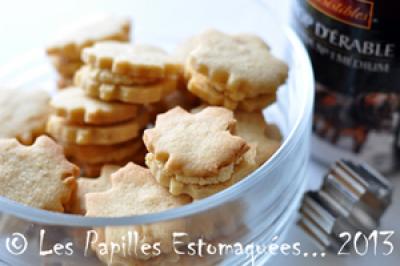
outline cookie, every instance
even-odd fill
[[[245,141],[239,137],[232,135],[236,122],[231,111],[224,108],[216,107],[208,107],[196,114],[191,114],[179,107],[177,107],[157,117],[155,128],[145,130],[143,138],[148,151],[154,154],[157,160],[165,161],[168,169],[173,170],[178,170],[188,175],[207,177],[218,173],[222,167],[229,165],[249,149]]]
[[[68,143],[63,143],[64,152],[67,157],[80,162],[88,164],[93,164],[108,163],[119,162],[127,159],[128,158],[133,158],[135,154],[142,150],[144,146],[141,139],[135,139],[130,141],[118,144],[110,145],[79,145]]]
[[[33,143],[36,137],[37,137],[44,133],[47,119],[50,111],[49,103],[50,97],[49,93],[43,90],[15,88],[0,88],[0,138],[17,138],[22,143],[28,145]]]
[[[275,127],[267,124],[265,119],[261,112],[235,112],[235,117],[237,121],[236,134],[244,139],[249,143],[256,146],[256,159],[257,167],[261,165],[269,159],[279,148],[281,144],[280,138],[277,136],[280,134],[275,131]],[[272,134],[272,138],[268,137]]]
[[[105,102],[86,96],[82,89],[76,87],[75,87],[59,92],[53,97],[50,104],[54,110],[54,113],[58,116],[63,117],[71,123],[79,124],[100,125],[112,124],[133,119],[137,115],[138,109],[136,105],[113,102]]]
[[[57,88],[60,89],[65,89],[71,87],[73,84],[73,79],[71,78],[59,77],[59,79],[57,81]]]
[[[149,170],[129,162],[127,165],[111,175],[111,181],[112,185],[111,189],[103,192],[91,193],[86,194],[86,216],[95,217],[120,217],[161,212],[173,208],[181,207],[186,204],[190,203],[190,199],[184,196],[176,197],[168,193],[168,191],[157,183]],[[119,243],[124,235],[129,231],[138,233],[141,237],[138,241],[139,246],[145,242],[151,244],[157,242],[161,242],[160,249],[162,254],[174,254],[172,236],[172,232],[183,232],[187,231],[187,224],[183,221],[173,221],[156,224],[119,227],[106,227],[104,230],[104,240],[108,247],[112,242]],[[131,251],[124,257],[135,259],[148,259],[155,256],[151,254],[146,255],[139,250]],[[123,256],[121,249],[120,252],[115,253],[116,256]]]
[[[85,160],[82,161],[74,158],[75,157],[69,157],[69,160],[73,163],[80,167],[81,171],[81,176],[84,176],[88,178],[97,177],[101,174],[101,170],[105,164],[111,164],[121,166],[125,166],[127,163],[132,162],[136,164],[144,166],[145,157],[146,153],[147,152],[145,148],[140,148],[134,153],[120,160],[111,160],[107,159],[104,155],[104,162],[98,163],[89,163],[85,162]]]
[[[255,146],[249,145],[250,149],[245,153],[242,160],[238,163],[222,169],[218,175],[213,177],[212,182],[203,182],[193,179],[188,181],[186,177],[174,174],[165,168],[165,163],[155,159],[155,157],[152,153],[148,153],[145,158],[146,165],[147,165],[159,183],[163,186],[168,187],[170,193],[175,196],[182,195],[187,195],[196,200],[198,200],[212,195],[218,192],[228,188],[241,180],[257,168],[256,159],[256,151]]]
[[[82,53],[82,60],[93,67],[97,68],[110,70],[113,73],[145,78],[158,78],[160,79],[177,75],[182,72],[182,65],[176,60],[160,48],[148,45],[133,45],[114,42],[101,42],[103,43],[98,43],[92,47],[84,49]]]
[[[229,98],[224,96],[223,94],[219,92],[211,85],[206,76],[198,74],[194,74],[190,79],[188,85],[188,90],[195,95],[210,105],[223,106],[229,109],[233,110],[237,108],[238,104],[237,102]]]
[[[62,143],[71,143],[81,145],[109,145],[121,143],[131,140],[139,136],[140,132],[146,125],[148,121],[148,115],[144,113],[136,118],[136,119],[114,125],[104,126],[97,126],[75,125],[69,124],[67,120],[64,118],[52,115],[47,122],[47,133]]]
[[[116,165],[106,165],[102,167],[100,176],[97,178],[90,178],[82,177],[77,179],[77,186],[74,192],[73,197],[73,202],[69,211],[70,213],[77,214],[85,214],[86,212],[85,195],[88,193],[99,192],[108,190],[111,186],[111,177],[110,179],[111,174],[117,171],[121,167]]]
[[[112,72],[108,70],[95,68],[85,65],[79,71],[80,75],[87,79],[94,81],[97,83],[101,83],[117,85],[124,85],[128,86],[141,85],[146,85],[151,84],[158,83],[162,80],[158,78],[146,78],[138,76],[134,76],[118,74]]]
[[[262,41],[259,37],[248,34],[244,35],[230,35],[220,32],[213,31],[209,36],[203,37],[200,44],[191,52],[186,62],[185,69],[192,70],[204,75],[215,84],[220,84],[224,91],[224,95],[228,95],[232,99],[241,100],[248,97],[253,97],[264,94],[273,94],[281,84],[286,80],[288,69],[286,64],[271,54],[267,45],[262,45]]]
[[[183,62],[185,62],[189,56],[191,52],[197,48],[201,43],[201,42],[206,40],[220,37],[220,32],[215,29],[207,29],[202,33],[188,38],[181,43],[177,45],[174,51],[174,56],[178,58]],[[262,48],[269,49],[269,46],[259,37],[252,34],[242,33],[237,35],[234,35],[236,39],[249,42],[254,45],[258,45]]]
[[[259,95],[255,97],[249,98],[245,98],[240,101],[237,101],[222,93],[203,75],[199,74],[192,75],[188,84],[188,90],[201,99],[205,102],[211,105],[222,106],[232,110],[238,109],[239,110],[250,112],[261,110],[265,108],[276,101],[276,94],[265,94]]]
[[[73,26],[68,29],[60,30],[62,36],[58,36],[46,49],[47,54],[52,55],[61,55],[71,60],[80,60],[80,55],[83,48],[88,47],[99,41],[111,40],[120,41],[129,41],[130,29],[130,21],[128,18],[105,15],[100,15],[102,16],[90,17],[85,21]]]
[[[51,56],[50,59],[52,64],[60,75],[66,78],[73,78],[74,75],[77,70],[81,67],[83,63],[79,60],[80,61],[70,61],[65,59],[60,56]]]
[[[192,36],[181,43],[177,45],[173,53],[173,55],[178,61],[182,63],[182,65],[185,65],[187,59],[190,53],[196,48],[199,43],[200,39],[200,36]],[[185,90],[187,86],[188,78],[185,74],[185,69],[183,69],[183,73],[179,76],[179,88],[183,90]]]
[[[145,148],[143,147],[131,154],[126,157],[118,156],[122,158],[119,160],[110,160],[109,157],[102,155],[97,156],[104,160],[103,162],[95,163],[85,162],[88,161],[94,161],[86,159],[80,160],[73,157],[67,157],[70,161],[80,167],[81,172],[81,176],[90,177],[97,177],[101,174],[101,170],[105,164],[111,164],[121,166],[125,166],[127,163],[132,162],[139,165],[144,165],[144,160],[146,152]]]
[[[242,159],[244,154],[250,148],[245,141],[241,138],[232,134],[234,130],[236,122],[231,111],[227,109],[219,107],[208,107],[198,113],[192,114],[179,107],[177,107],[163,114],[158,115],[154,128],[145,130],[143,139],[148,150],[154,157],[155,163],[159,163],[162,166],[161,171],[153,173],[163,186],[167,186],[174,180],[187,184],[194,184],[203,186],[223,183],[231,179],[235,171],[235,167]],[[155,169],[153,162],[148,168]]]
[[[95,178],[101,175],[101,171],[103,167],[105,164],[104,163],[94,164],[87,164],[77,161],[72,160],[74,159],[70,159],[70,161],[79,166],[81,171],[81,176],[83,176],[87,178]],[[117,165],[123,165],[127,162],[116,164]]]
[[[252,112],[259,111],[263,109],[276,102],[276,95],[274,94],[265,94],[250,98],[246,98],[238,103],[237,111],[238,110],[239,110],[247,112]]]
[[[185,64],[186,61],[191,52],[199,45],[199,40],[200,40],[199,36],[192,36],[177,45],[173,53],[173,56],[179,60],[182,64]]]
[[[280,142],[282,142],[283,137],[280,130],[276,124],[267,124],[266,129],[266,133],[267,137],[273,140]]]
[[[199,98],[195,96],[187,90],[185,89],[179,89],[174,91],[162,99],[160,103],[158,104],[162,106],[161,109],[165,111],[164,112],[173,108],[177,106],[179,106],[186,110],[189,110],[201,104],[201,102]]]
[[[92,97],[98,98],[104,101],[118,101],[135,104],[147,104],[156,102],[160,101],[163,97],[173,91],[177,88],[177,83],[176,79],[165,79],[158,83],[149,85],[145,85],[129,86],[99,83],[95,81],[76,75],[75,78],[75,83],[81,87],[85,92],[88,95]]]
[[[79,175],[79,169],[74,165],[68,162],[65,158],[63,154],[62,148],[49,138],[45,136],[40,136],[32,146],[25,146],[20,144],[14,139],[0,139],[0,195],[10,199],[32,207],[53,211],[63,212],[66,206],[70,203],[72,191],[76,185],[75,177]]]

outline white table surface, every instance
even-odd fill
[[[116,1],[94,0],[81,1],[77,0],[61,1],[39,0],[34,1],[18,0],[10,1],[0,0],[0,34],[1,38],[0,53],[0,65],[15,57],[35,47],[44,47],[47,40],[60,26],[65,25],[75,18],[83,16],[88,13],[102,11],[133,15],[144,24],[151,24],[147,15],[134,12],[140,9],[140,5],[146,5],[147,0],[137,1],[135,6],[132,6],[129,0]],[[393,204],[383,219],[381,229],[395,230],[396,234],[393,239],[395,247],[394,253],[388,257],[368,255],[364,257],[355,256],[341,257],[330,254],[323,258],[279,256],[272,259],[271,265],[295,265],[299,266],[312,265],[328,265],[371,266],[381,264],[387,266],[400,265],[400,225],[399,221],[400,207],[400,193],[395,191]],[[286,243],[300,242],[303,250],[311,252],[317,251],[313,244],[295,224],[289,231]],[[311,161],[309,172],[309,189],[314,189],[318,187],[326,167]],[[291,0],[282,0],[278,1],[263,0],[281,16],[283,21],[287,21]],[[400,188],[400,179],[392,180],[395,187]],[[159,12],[163,12],[162,8],[154,11],[153,18]],[[154,0],[159,2],[161,7],[168,1]],[[137,30],[141,30],[139,25]]]

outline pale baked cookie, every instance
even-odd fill
[[[281,142],[283,138],[280,130],[277,125],[273,124],[267,124],[266,130],[266,134],[268,138]]]
[[[120,41],[129,41],[130,29],[130,21],[128,18],[105,15],[100,15],[102,16],[91,17],[77,25],[72,26],[68,29],[60,30],[61,36],[56,37],[52,44],[49,45],[46,50],[49,55],[60,55],[71,60],[79,60],[82,49],[90,46],[99,41],[111,40]]]
[[[78,73],[80,79],[84,78],[85,79],[91,80],[98,83],[102,83],[118,85],[134,86],[137,85],[146,85],[158,83],[163,79],[157,78],[144,78],[144,77],[119,74],[114,73],[109,70],[94,68],[88,65],[84,65],[79,71]]]
[[[250,98],[246,98],[238,103],[237,111],[238,110],[248,112],[254,112],[259,111],[274,103],[277,99],[275,94],[265,94]]]
[[[104,101],[118,101],[136,104],[147,104],[160,101],[163,97],[173,91],[177,88],[177,83],[176,79],[165,79],[157,83],[146,85],[134,85],[130,86],[101,83],[82,77],[79,72],[75,77],[75,83],[81,87],[85,92],[88,95],[92,97],[98,98]]]
[[[62,89],[66,89],[72,86],[73,84],[73,79],[71,78],[59,77],[59,79],[57,81],[57,88],[61,90]]]
[[[71,162],[79,166],[79,167],[81,171],[81,176],[83,176],[87,178],[95,178],[101,175],[101,171],[104,165],[104,163],[94,164],[86,164],[82,162],[78,161],[74,161],[73,159],[70,159]],[[130,160],[126,160],[128,161],[115,163],[117,165],[125,165]]]
[[[230,98],[219,92],[213,87],[206,76],[199,74],[193,74],[190,79],[188,85],[188,90],[195,95],[201,99],[205,102],[211,105],[223,106],[229,109],[233,110],[237,108],[238,103]]]
[[[219,107],[208,107],[198,113],[192,114],[187,112],[179,107],[177,107],[165,113],[158,116],[154,128],[145,130],[143,138],[146,146],[150,154],[146,156],[146,163],[152,171],[158,181],[164,186],[169,187],[171,193],[175,195],[186,194],[193,196],[195,192],[174,189],[180,183],[183,185],[197,185],[194,189],[199,190],[204,188],[208,185],[215,185],[224,183],[232,180],[237,167],[244,158],[244,154],[248,151],[249,147],[245,140],[233,134],[236,122],[231,111],[227,109]]]
[[[105,102],[86,96],[82,89],[76,87],[75,87],[59,92],[53,97],[50,103],[56,115],[65,118],[72,123],[98,125],[112,124],[133,119],[137,115],[138,109],[136,105],[113,102]]]
[[[121,166],[125,166],[127,163],[132,162],[139,165],[144,165],[144,159],[147,151],[144,147],[137,150],[137,151],[130,155],[126,157],[121,157],[121,160],[111,160],[105,155],[99,155],[98,158],[104,159],[103,162],[95,163],[91,163],[86,161],[94,161],[90,159],[86,159],[80,160],[71,156],[67,158],[73,163],[80,167],[81,172],[81,176],[90,177],[97,177],[101,174],[101,170],[103,166],[107,164],[111,164]],[[116,152],[118,151],[113,151]]]
[[[160,184],[169,188],[169,192],[173,195],[180,195],[184,194],[188,195],[195,200],[201,199],[212,195],[218,192],[228,188],[241,180],[257,168],[256,160],[256,151],[253,145],[250,145],[250,150],[245,153],[242,160],[234,166],[227,168],[221,170],[219,174],[215,178],[215,180],[222,180],[219,182],[216,181],[208,183],[185,182],[184,177],[176,175],[166,169],[165,164],[155,159],[155,157],[152,153],[148,153],[145,158],[146,165],[147,165]]]
[[[96,178],[90,178],[82,177],[77,179],[77,186],[74,192],[72,204],[68,212],[75,214],[85,214],[86,210],[85,195],[88,193],[98,192],[105,191],[111,188],[111,177],[110,179],[111,174],[117,171],[121,167],[116,165],[104,165],[101,170],[100,176]]]
[[[209,29],[202,32],[203,33],[188,38],[181,43],[177,45],[176,49],[174,51],[174,56],[180,59],[184,64],[192,51],[196,49],[202,42],[202,41],[206,40],[220,37],[220,31],[213,29]],[[253,34],[242,33],[238,35],[233,36],[238,40],[244,41],[249,43],[255,46],[260,46],[260,48],[269,49],[269,46],[259,37]]]
[[[286,80],[288,69],[286,64],[272,55],[267,45],[262,45],[262,41],[259,37],[248,34],[242,35],[229,35],[221,32],[217,33],[214,30],[209,36],[203,37],[200,44],[191,52],[186,62],[186,68],[189,72],[192,71],[205,75],[214,84],[220,84],[213,86],[223,88],[223,94],[228,96],[232,99],[239,101],[249,97],[254,97],[259,95],[275,93],[278,87]]]
[[[94,164],[107,163],[120,162],[133,157],[142,150],[144,146],[142,140],[139,138],[127,142],[111,145],[79,145],[68,143],[62,143],[64,148],[64,152],[67,158],[71,158],[73,161],[77,161],[88,164]]]
[[[199,41],[201,40],[201,35],[196,35],[198,36],[193,36],[189,38],[188,38],[181,43],[177,45],[173,53],[173,56],[178,60],[185,66],[186,61],[190,53],[199,45]],[[187,89],[188,78],[185,74],[185,70],[183,68],[183,72],[179,77],[179,88],[183,90]]]
[[[68,162],[65,158],[63,154],[62,148],[49,138],[45,136],[40,136],[32,146],[25,146],[20,144],[14,139],[0,139],[0,195],[32,207],[39,208],[52,211],[63,212],[66,205],[70,204],[71,198],[71,194],[76,185],[75,177],[79,175],[79,169],[74,165]]]
[[[17,138],[22,143],[28,145],[33,143],[36,137],[44,134],[46,123],[50,109],[49,104],[50,94],[43,90],[39,90],[15,88],[0,88],[0,138]]]
[[[173,56],[180,60],[182,64],[185,64],[186,61],[191,52],[199,45],[200,37],[200,35],[196,36],[193,36],[188,38],[181,43],[178,44],[175,49],[173,53]]]
[[[103,43],[98,43],[92,47],[84,49],[82,53],[82,60],[87,64],[91,65],[92,67],[109,70],[114,73],[144,78],[166,78],[171,76],[175,76],[182,72],[182,65],[176,60],[160,48],[148,45],[132,45],[115,42],[101,42]]]
[[[111,175],[112,188],[103,192],[86,194],[86,216],[105,217],[118,217],[147,214],[159,212],[178,207],[190,203],[190,198],[183,196],[175,197],[168,193],[168,191],[157,183],[149,170],[129,162],[127,165]],[[116,227],[106,227],[104,230],[104,241],[108,247],[113,243],[120,243],[123,236],[127,236],[128,232],[137,232],[140,236],[137,243],[140,245],[144,243],[152,244],[157,242],[161,242],[160,249],[162,254],[167,254],[172,256],[176,256],[173,247],[173,232],[187,232],[189,226],[183,221],[174,221],[151,225]],[[146,260],[156,256],[152,254],[145,254],[137,250],[130,250],[129,254],[125,254],[125,259],[141,259]],[[123,257],[122,249],[121,250],[113,255]]]
[[[200,105],[201,103],[200,99],[185,89],[178,89],[163,98],[160,103],[158,103],[163,111],[164,112],[173,108],[177,106],[179,106],[186,110],[189,110],[196,107]]]
[[[51,63],[60,75],[66,78],[73,78],[73,77],[75,73],[83,64],[80,60],[75,61],[71,61],[63,58],[60,56],[50,56]]]
[[[235,117],[237,121],[236,133],[247,141],[247,142],[256,147],[256,159],[257,167],[261,165],[269,159],[277,150],[281,144],[279,131],[271,131],[277,129],[271,125],[267,124],[264,117],[261,112],[235,112]],[[272,134],[273,138],[270,137]]]
[[[248,112],[258,111],[263,109],[276,101],[276,93],[268,94],[263,94],[253,97],[243,99],[239,101],[233,99],[228,95],[224,95],[220,85],[213,84],[207,77],[201,74],[193,73],[190,78],[187,86],[189,91],[201,99],[205,102],[211,105],[223,106],[229,109],[234,110],[236,109]]]
[[[113,125],[105,126],[97,126],[75,125],[69,124],[67,120],[64,118],[52,115],[47,122],[47,133],[49,134],[60,142],[65,143],[70,143],[82,145],[109,145],[121,143],[131,140],[139,136],[140,132],[146,125],[148,121],[148,115],[144,113],[133,120]]]

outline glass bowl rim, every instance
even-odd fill
[[[115,226],[145,224],[160,222],[182,218],[204,212],[225,203],[233,200],[239,195],[258,183],[263,177],[274,169],[287,157],[296,141],[300,141],[301,132],[307,129],[304,127],[308,120],[302,118],[311,116],[314,98],[314,81],[311,63],[306,50],[299,38],[289,26],[283,27],[284,35],[295,49],[296,58],[301,62],[303,69],[305,73],[303,83],[305,88],[306,100],[302,109],[302,113],[298,117],[294,126],[280,147],[269,160],[244,179],[236,184],[216,194],[206,198],[181,207],[168,210],[162,212],[140,215],[121,217],[89,217],[77,215],[53,212],[30,207],[0,196],[0,212],[34,222],[53,225],[88,227],[101,226]]]

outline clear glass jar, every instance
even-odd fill
[[[289,28],[281,26],[273,16],[257,1],[237,0],[239,1],[215,1],[211,4],[203,1],[192,2],[174,1],[164,1],[169,8],[162,12],[156,12],[157,16],[150,18],[156,27],[140,23],[143,16],[151,16],[153,10],[163,10],[163,6],[141,5],[134,20],[140,27],[134,36],[136,41],[160,44],[170,49],[182,40],[207,28],[212,27],[229,32],[249,32],[258,34],[269,43],[274,54],[288,62],[290,70],[288,81],[279,90],[277,103],[265,110],[266,120],[277,124],[284,136],[284,142],[278,151],[261,167],[239,183],[215,195],[180,208],[166,211],[161,213],[119,218],[92,218],[55,213],[27,207],[0,197],[0,260],[10,265],[99,265],[98,259],[87,247],[87,232],[93,228],[99,228],[123,226],[162,225],[179,221],[190,224],[195,234],[204,234],[207,242],[218,243],[266,244],[284,240],[284,233],[297,213],[297,209],[306,181],[306,171],[310,149],[311,118],[314,92],[313,76],[307,53],[298,38]],[[12,63],[0,77],[0,83],[28,87],[39,86],[53,89],[55,77],[44,55],[36,51],[20,58],[30,58],[21,64]],[[186,262],[192,265],[214,265],[218,263],[222,265],[244,265],[253,261],[258,265],[265,265],[270,256],[268,253],[254,251],[243,255],[209,256],[200,260],[185,256],[177,265],[182,265]],[[40,231],[45,229],[42,250],[47,250],[56,243],[73,242],[73,255],[40,255]],[[13,243],[12,239],[22,237],[15,232],[24,234],[29,248],[21,255],[12,255],[5,243],[23,244],[21,238]],[[177,9],[182,10],[198,10],[172,19]],[[163,27],[164,21],[168,21],[168,28]],[[274,236],[279,236],[278,240],[273,240]]]

